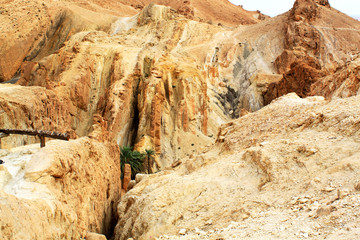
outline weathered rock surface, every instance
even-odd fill
[[[0,82],[8,81],[16,75],[20,70],[21,63],[25,60],[38,60],[53,53],[60,48],[65,41],[72,35],[78,32],[86,30],[99,30],[108,31],[112,22],[114,22],[118,16],[127,17],[135,14],[140,10],[153,1],[116,1],[108,0],[104,1],[92,0],[77,1],[69,0],[56,1],[28,0],[25,4],[22,0],[8,1],[1,1],[0,16],[1,25],[0,30]],[[254,24],[266,18],[266,17],[259,12],[249,12],[239,7],[233,5],[225,0],[218,1],[205,4],[201,1],[196,0],[188,1],[164,1],[160,0],[155,2],[173,7],[177,12],[186,16],[192,19],[201,20],[205,22],[212,21],[217,24],[223,24],[231,26],[235,26],[239,24]]]
[[[75,4],[50,0],[45,2],[38,0],[29,0],[25,3],[21,0],[13,1],[2,1],[0,8],[0,20],[2,23],[0,27],[0,82],[9,80],[17,73],[19,73],[20,67],[24,60],[32,60],[40,59],[53,53],[60,48],[64,41],[68,40],[69,36],[77,32],[87,30],[109,30],[112,22],[115,21],[115,16],[103,11],[101,15],[97,14],[96,11],[91,11],[83,8]]]
[[[358,40],[360,37],[360,23],[354,19],[343,14],[330,7],[328,1],[321,1],[299,0],[295,2],[294,7],[288,14],[288,23],[284,26],[285,36],[284,52],[276,59],[275,64],[279,73],[284,75],[280,81],[271,84],[264,97],[265,103],[268,104],[274,99],[278,97],[291,92],[296,92],[300,97],[319,95],[330,97],[334,95],[339,96],[342,94],[332,93],[339,90],[334,89],[334,84],[329,82],[329,78],[336,79],[336,87],[341,87],[340,93],[344,91],[343,96],[349,96],[356,95],[358,88],[354,89],[358,83],[357,79],[353,77],[349,78],[342,73],[352,65],[352,68],[359,66],[359,61],[353,61],[359,58],[360,50],[360,44]],[[320,85],[328,90],[321,90]]]
[[[229,238],[240,235],[244,238],[318,238],[357,237],[357,199],[359,186],[357,160],[358,142],[359,40],[360,23],[331,8],[326,0],[297,0],[291,12],[263,21],[260,13],[248,12],[225,1],[157,1],[162,6],[144,1],[107,0],[61,1],[25,1],[1,1],[0,51],[0,81],[9,80],[18,72],[18,85],[0,85],[0,128],[39,129],[69,133],[73,138],[90,136],[67,143],[52,141],[41,151],[34,147],[15,149],[10,148],[36,142],[34,137],[12,136],[2,139],[1,146],[5,164],[0,166],[1,224],[1,237],[6,239],[47,238],[80,238],[91,232],[110,235],[113,218],[113,208],[120,196],[118,145],[134,145],[137,150],[153,149],[157,152],[151,171],[166,170],[158,174],[138,177],[135,185],[118,206],[119,219],[115,239],[146,239],[164,234],[180,234],[184,238]],[[274,101],[278,97],[294,91],[301,97],[316,95],[324,96],[304,99],[292,94]],[[216,144],[197,154],[200,148],[217,140]],[[347,231],[337,231],[341,227]]]
[[[327,102],[321,97],[300,98],[295,94],[289,94],[258,111],[247,115],[222,126],[216,144],[205,149],[203,153],[188,159],[184,159],[182,164],[174,169],[162,172],[143,180],[130,190],[118,206],[119,221],[116,230],[116,239],[126,239],[130,237],[137,239],[147,239],[161,235],[177,235],[182,229],[186,229],[187,235],[169,237],[163,236],[159,239],[202,239],[227,238],[258,239],[263,238],[286,239],[306,236],[311,239],[328,238],[334,239],[338,236],[349,239],[359,237],[357,210],[359,192],[354,188],[358,182],[359,169],[358,165],[359,137],[358,125],[360,113],[359,96]]]
[[[212,1],[192,0],[175,1],[163,0],[144,0],[146,1],[134,0],[130,5],[136,8],[142,9],[152,2],[159,5],[164,5],[169,6],[177,11],[177,13],[181,14],[191,19],[202,22],[211,22],[211,23],[224,25],[232,27],[240,25],[254,24],[259,22],[269,17],[262,14],[258,11],[248,11],[244,10],[241,6],[236,6],[225,0]],[[122,1],[126,3],[124,4],[129,4],[128,1]]]
[[[274,68],[271,63],[283,50],[276,45],[267,48],[270,38],[274,43],[281,42],[282,26],[270,23],[243,27],[232,32],[225,28],[205,23],[201,23],[190,20],[169,7],[151,4],[133,17],[120,19],[113,25],[111,34],[102,31],[82,32],[74,35],[54,54],[40,60],[23,63],[19,83],[24,86],[41,86],[56,94],[57,100],[63,103],[65,107],[64,112],[57,115],[68,118],[60,128],[67,131],[70,125],[76,136],[85,136],[91,132],[97,116],[103,119],[112,139],[116,140],[119,145],[136,144],[138,149],[155,149],[157,153],[154,170],[171,165],[174,161],[192,153],[200,146],[213,141],[218,125],[225,122],[232,117],[237,117],[242,107],[255,112],[263,106],[262,96],[269,84],[280,79],[279,75],[273,74]],[[272,28],[268,35],[263,35],[260,30]]]
[[[0,213],[1,239],[75,239],[84,238],[87,232],[96,232],[111,235],[115,218],[114,209],[120,196],[121,183],[120,176],[119,150],[116,144],[102,143],[96,140],[87,138],[81,138],[70,142],[56,141],[49,141],[45,148],[39,149],[39,145],[32,145],[6,150],[0,150],[0,156],[5,162],[0,168]]]

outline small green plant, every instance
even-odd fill
[[[124,177],[124,172],[125,164],[130,164],[131,168],[131,178],[135,180],[135,175],[143,170],[143,160],[145,156],[145,154],[141,153],[138,151],[133,151],[133,148],[129,146],[120,147],[121,172],[121,179],[125,178]]]

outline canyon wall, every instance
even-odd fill
[[[23,62],[20,71],[21,75],[17,84],[25,86],[37,86],[45,88],[47,95],[52,95],[58,107],[39,115],[51,120],[56,119],[60,123],[43,125],[49,130],[66,131],[75,136],[87,136],[93,129],[93,122],[104,121],[109,134],[120,146],[133,145],[139,150],[154,149],[157,153],[154,170],[161,169],[186,156],[190,155],[200,147],[213,141],[218,125],[239,116],[242,109],[252,112],[260,109],[277,97],[293,91],[302,97],[310,95],[322,95],[326,97],[356,95],[358,90],[357,57],[359,23],[331,8],[326,2],[315,2],[302,0],[295,3],[292,10],[280,16],[252,25],[244,25],[232,30],[225,27],[192,20],[169,7],[150,4],[134,16],[120,18],[106,31],[83,31],[72,35],[55,53],[43,58]],[[22,125],[33,128],[43,122],[31,114]],[[32,138],[17,138],[18,144],[31,141]],[[3,127],[12,128],[16,126],[8,121]],[[2,146],[12,146],[10,137]],[[332,26],[326,26],[330,19],[339,19],[331,22]],[[35,103],[42,108],[49,103]],[[16,88],[24,95],[24,91],[35,91]],[[4,115],[0,117],[8,119],[12,113],[8,116]]]

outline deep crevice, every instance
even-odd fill
[[[133,110],[133,116],[130,131],[131,131],[130,136],[128,142],[130,146],[134,146],[136,142],[139,125],[139,120],[140,122],[139,115],[138,102],[139,86],[140,80],[138,80],[137,85],[134,91],[134,95]]]
[[[107,239],[114,239],[115,235],[115,230],[118,219],[117,212],[117,204],[119,203],[111,201],[111,208],[112,210],[110,220],[107,227],[105,225],[104,229],[106,229],[106,231],[105,235]]]

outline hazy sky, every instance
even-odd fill
[[[236,5],[242,5],[247,10],[259,10],[263,13],[267,15],[274,16],[278,15],[287,11],[292,7],[295,0],[228,0]],[[360,17],[360,0],[329,0],[331,6],[344,13],[351,16],[356,17]]]

